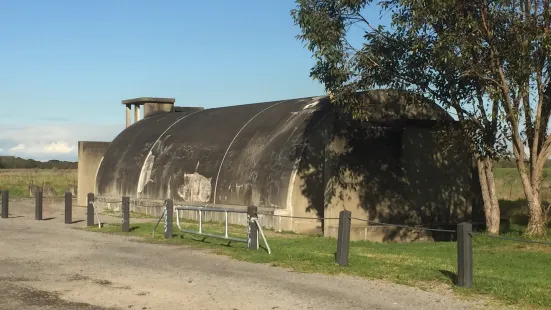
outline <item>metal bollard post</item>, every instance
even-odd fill
[[[338,234],[337,243],[337,250],[335,259],[337,264],[340,266],[348,266],[349,256],[350,237],[351,221],[351,212],[347,210],[340,211],[339,218]]]
[[[65,195],[65,224],[72,224],[72,193],[70,192],[66,192]]]
[[[255,206],[249,206],[247,210],[248,227],[247,236],[248,245],[248,249],[259,249],[258,230],[258,229],[257,225],[255,221],[257,218],[257,207]]]
[[[92,193],[88,193],[87,198],[87,226],[94,226],[94,202],[94,194]]]
[[[128,197],[122,197],[122,209],[121,207],[122,215],[122,232],[128,232],[130,231],[129,222],[130,202],[130,198]]]
[[[164,229],[164,233],[165,239],[171,239],[173,236],[173,208],[174,208],[172,199],[167,199],[165,202],[165,208]]]
[[[473,263],[472,240],[472,224],[464,222],[457,225],[457,255],[458,263],[457,282],[457,286],[462,287],[472,287],[473,281]]]
[[[2,193],[2,201],[1,218],[8,218],[9,216],[9,191],[7,190],[3,190]]]
[[[43,207],[43,194],[42,190],[38,190],[35,194],[36,197],[35,202],[35,220],[41,220],[43,219],[42,215]]]

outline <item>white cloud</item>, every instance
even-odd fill
[[[124,125],[70,124],[22,125],[0,125],[0,155],[9,155],[38,160],[60,159],[63,160],[77,160],[78,141],[112,141],[117,134],[124,129]]]
[[[15,146],[9,149],[8,148],[8,152],[17,152],[25,149],[25,148],[24,144],[19,144]]]
[[[21,143],[12,148],[8,149],[8,153],[23,153],[31,155],[35,154],[38,155],[47,155],[68,154],[74,151],[77,148],[64,141],[56,141],[58,142],[46,143],[40,143],[33,145],[28,146]]]

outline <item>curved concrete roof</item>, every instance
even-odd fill
[[[115,197],[126,196],[150,199],[165,199],[170,197],[176,200],[224,204],[269,206],[285,208],[288,188],[295,164],[292,154],[303,141],[306,125],[312,121],[313,112],[323,107],[331,107],[326,96],[296,99],[175,113],[160,114],[146,118],[132,125],[120,133],[109,146],[98,171],[96,182],[97,195]],[[436,106],[420,109],[413,113],[406,108],[396,110],[396,104],[383,104],[390,99],[384,92],[372,92],[367,102],[382,101],[382,105],[371,106],[374,117],[394,118],[449,119],[449,115]],[[393,113],[379,113],[388,110]]]

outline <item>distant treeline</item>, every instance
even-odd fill
[[[494,162],[494,168],[517,168],[514,160],[507,160],[504,159]],[[545,168],[551,167],[551,159],[548,159],[544,165]]]
[[[46,162],[37,161],[32,159],[24,159],[19,157],[11,156],[0,156],[0,169],[63,169],[77,169],[77,162],[64,161],[56,160],[50,160]]]

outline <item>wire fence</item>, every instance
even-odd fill
[[[386,226],[409,229],[418,230],[430,231],[439,232],[456,233],[456,230],[439,229],[422,227],[396,224],[385,223],[366,220],[367,219],[362,219],[353,217],[349,218],[352,219],[365,222],[372,225],[379,226]]]
[[[447,229],[431,228],[419,226],[415,226],[389,223],[373,221],[356,217],[351,217],[348,219],[364,222],[370,225],[377,226],[393,227],[407,229],[446,233],[457,234],[457,230]],[[536,244],[551,245],[551,242],[526,239],[514,238],[493,235],[481,233],[472,232],[470,236],[481,236],[489,238],[518,242],[531,243]],[[292,219],[299,219],[323,221],[324,220],[339,220],[339,218],[331,217],[311,217],[303,216],[281,215],[266,213],[258,213],[258,215]],[[154,208],[160,208],[165,206],[165,204],[161,203],[153,205],[149,204],[144,204],[135,200],[131,200],[130,204],[143,207]],[[122,200],[118,200],[99,197],[95,199],[97,202],[112,203],[122,203]],[[476,222],[471,224],[485,224]]]
[[[94,197],[94,201],[98,202],[109,203],[122,203],[122,200],[118,200],[110,199],[99,197]]]
[[[363,222],[369,225],[375,226],[393,227],[414,230],[420,230],[424,231],[456,234],[459,232],[454,229],[449,229],[431,228],[427,227],[406,225],[381,222],[350,216],[348,219]],[[473,237],[477,236],[507,241],[525,243],[545,245],[551,245],[551,241],[535,240],[520,238],[515,238],[476,232],[470,232],[470,236]],[[302,216],[282,215],[278,215],[271,213],[258,213],[258,215],[266,216],[270,216],[278,218],[298,219],[322,221],[327,220],[339,220],[339,217],[320,217],[318,216],[314,217]],[[132,199],[129,203],[132,205],[149,208],[160,208],[165,207],[165,202],[154,204],[144,203],[140,201]],[[122,204],[122,199],[117,199],[101,197],[94,197],[94,202]],[[474,222],[470,224],[485,224],[482,222]],[[99,219],[97,212],[95,216]],[[96,207],[94,204],[94,210]]]
[[[156,204],[146,203],[144,203],[138,200],[135,200],[131,199],[130,201],[130,205],[139,206],[139,207],[156,208],[160,208],[165,206],[165,202],[160,202]],[[95,197],[94,200],[96,202],[106,203],[113,204],[122,204],[122,198],[121,200],[105,198],[101,197]]]
[[[473,232],[472,231],[471,236],[481,236],[493,239],[497,239],[509,241],[524,243],[539,244],[546,245],[550,245],[551,247],[551,242],[545,241],[527,239],[517,238],[513,238],[487,234]]]
[[[297,219],[302,219],[321,220],[337,220],[340,218],[334,218],[316,217],[310,217],[298,216],[282,215],[278,215],[266,213],[259,213],[259,215],[267,216],[271,216],[284,218]]]

